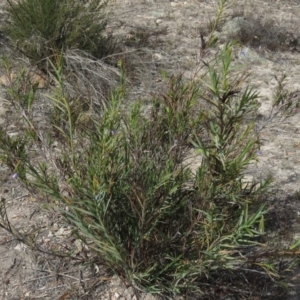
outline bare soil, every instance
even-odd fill
[[[0,228],[0,299],[104,299],[157,299],[154,296],[138,293],[131,288],[127,288],[116,278],[101,268],[101,262],[89,266],[82,264],[88,252],[71,233],[71,228],[53,211],[46,209],[47,203],[46,199],[35,198],[15,179],[7,168],[0,164],[0,199],[6,201],[9,218],[17,229],[30,231],[33,237],[37,236],[46,251],[48,245],[57,245],[57,249],[68,248],[78,252],[78,260],[70,260],[32,251]],[[161,71],[167,71],[169,75],[182,73],[188,78],[195,76],[198,64],[200,45],[200,29],[205,30],[208,22],[215,14],[217,1],[201,0],[172,1],[166,0],[112,0],[108,8],[112,11],[111,20],[107,30],[115,36],[123,40],[124,51],[128,54],[125,63],[128,77],[133,84],[132,98],[141,98],[147,100],[162,87]],[[234,65],[251,72],[248,80],[260,93],[260,107],[257,119],[257,129],[263,137],[259,162],[249,167],[246,175],[252,178],[265,178],[268,174],[273,176],[272,192],[266,200],[271,210],[265,223],[270,237],[278,242],[287,243],[300,238],[300,195],[299,191],[300,169],[300,114],[296,109],[292,117],[285,119],[280,113],[274,118],[269,120],[273,95],[276,84],[274,76],[285,72],[288,76],[288,86],[290,90],[300,90],[299,78],[300,74],[300,55],[298,47],[281,51],[271,51],[262,47],[255,48],[244,45],[236,48]],[[300,20],[300,1],[244,0],[227,1],[233,6],[226,12],[227,17],[223,24],[231,20],[235,14],[263,19],[272,19],[275,23],[300,36]],[[9,119],[14,118],[14,111],[6,100],[4,85],[0,90],[0,127]],[[277,299],[300,299],[300,274],[294,273],[288,291]],[[220,28],[220,40],[226,42],[227,34]],[[3,38],[0,47],[3,54],[8,52]],[[246,297],[242,299],[267,299],[262,297]],[[5,15],[0,12],[0,21],[5,22]],[[295,94],[295,101],[300,101],[300,92]],[[210,54],[212,58],[217,49],[212,49]],[[18,130],[12,126],[11,131]]]

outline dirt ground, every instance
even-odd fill
[[[100,262],[89,266],[83,265],[85,251],[83,246],[71,234],[71,229],[53,211],[45,209],[46,202],[33,196],[15,179],[6,167],[0,164],[0,200],[6,201],[9,218],[16,228],[29,231],[33,236],[37,235],[46,250],[48,244],[71,248],[78,252],[78,261],[70,261],[65,258],[54,257],[32,251],[26,246],[16,241],[6,232],[0,229],[0,299],[6,300],[37,299],[112,299],[134,300],[139,298],[156,300],[154,296],[143,294],[137,294],[130,288],[125,288],[120,281],[101,268]],[[286,72],[288,88],[295,91],[295,101],[300,100],[297,91],[300,87],[300,53],[297,48],[275,51],[243,45],[236,48],[235,65],[250,71],[249,81],[260,93],[260,106],[257,121],[257,129],[262,137],[262,145],[258,163],[249,167],[246,175],[253,179],[272,175],[273,179],[272,192],[267,200],[271,208],[267,225],[272,231],[275,240],[280,232],[282,243],[300,239],[300,195],[299,190],[300,168],[300,112],[296,109],[292,117],[284,120],[280,114],[269,121],[272,99],[276,84],[275,76]],[[170,1],[166,0],[112,0],[108,7],[112,12],[108,30],[116,36],[121,36],[124,41],[124,50],[131,54],[124,67],[133,70],[128,76],[133,83],[132,97],[147,99],[160,88],[162,69],[171,74],[182,73],[188,78],[196,74],[200,45],[200,28],[207,28],[207,23],[215,14],[217,1],[203,0]],[[234,14],[272,19],[278,26],[284,26],[292,32],[300,28],[300,1],[244,0],[228,0],[232,7],[228,11],[224,25],[232,19]],[[5,98],[5,87],[0,87],[0,127],[8,118],[12,118],[14,113]],[[300,276],[296,272],[293,279],[298,278],[299,286],[292,283],[283,299],[300,299]],[[226,41],[226,32],[220,29],[220,39]],[[0,40],[2,52],[7,51],[4,40]],[[5,15],[0,13],[0,21],[5,22]],[[43,228],[37,234],[36,228]],[[17,130],[11,126],[10,131]]]

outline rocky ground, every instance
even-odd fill
[[[50,244],[59,247],[71,247],[78,252],[78,261],[71,261],[57,257],[52,257],[32,251],[21,243],[14,241],[8,233],[0,228],[0,299],[96,299],[127,300],[142,299],[155,300],[154,296],[138,293],[131,288],[127,288],[116,278],[101,269],[101,263],[88,266],[82,266],[84,248],[80,242],[72,237],[70,228],[50,210],[45,210],[41,204],[46,205],[46,200],[36,198],[29,194],[12,175],[6,167],[0,164],[0,193],[1,201],[6,201],[9,219],[17,228],[28,229],[34,237],[36,228],[43,228],[38,234],[45,247]],[[293,92],[294,102],[300,101],[300,86],[299,82],[300,70],[300,54],[297,43],[290,43],[275,50],[269,49],[258,41],[258,45],[242,45],[235,50],[235,66],[251,71],[248,80],[260,93],[260,106],[257,121],[257,129],[262,137],[262,145],[258,163],[250,167],[246,175],[252,178],[273,176],[273,192],[269,199],[272,217],[268,221],[269,226],[284,236],[283,241],[300,239],[300,198],[299,190],[300,168],[300,113],[296,106],[291,117],[284,119],[281,113],[270,119],[273,95],[276,87],[276,81],[274,75],[287,74],[287,89]],[[205,33],[208,21],[215,15],[217,1],[201,0],[172,1],[166,0],[112,0],[108,7],[112,12],[108,29],[113,35],[122,37],[124,49],[128,54],[125,63],[129,79],[134,83],[132,97],[142,97],[146,101],[160,87],[161,77],[160,72],[164,70],[171,74],[183,73],[187,77],[196,76],[200,49],[200,30]],[[239,25],[236,18],[267,20],[289,33],[300,40],[299,22],[300,6],[299,1],[246,0],[228,0],[232,6],[226,14],[226,18],[219,29],[220,45],[230,39]],[[6,86],[0,88],[0,126],[6,122],[7,118],[13,118],[14,113],[6,99]],[[300,299],[300,286],[291,285],[284,299]],[[8,51],[3,40],[1,44],[2,53]],[[0,20],[5,21],[5,15],[1,13]],[[294,277],[300,276],[295,273]]]

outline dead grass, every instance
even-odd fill
[[[271,12],[279,15],[282,4],[273,5],[271,1],[267,1],[268,3],[263,2],[264,6],[259,4],[251,10],[245,8],[245,5],[238,5],[234,6],[230,15],[230,18],[235,21],[236,27],[228,36],[229,40],[236,40],[245,45],[256,48],[263,48],[272,51],[300,51],[299,42],[300,36],[299,25],[299,21],[286,12],[282,12],[286,16],[287,20],[282,19],[281,21],[277,18],[273,16]],[[288,2],[292,4],[294,2],[290,1]]]

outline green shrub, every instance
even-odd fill
[[[201,292],[214,294],[219,282],[226,282],[225,278],[245,278],[245,274],[257,275],[264,278],[277,276],[276,253],[266,250],[262,253],[258,238],[264,233],[264,217],[266,210],[257,200],[265,192],[269,182],[244,182],[244,169],[256,159],[256,153],[259,149],[259,137],[254,129],[257,93],[251,89],[243,87],[246,77],[231,69],[232,55],[232,45],[228,44],[207,68],[206,76],[196,80],[185,80],[180,76],[169,78],[167,90],[153,98],[146,114],[142,101],[134,102],[130,108],[125,100],[124,71],[121,64],[121,85],[112,92],[108,105],[84,122],[85,106],[76,94],[76,90],[66,86],[63,71],[64,56],[49,63],[55,72],[52,94],[47,96],[52,108],[43,128],[34,120],[37,89],[21,76],[8,91],[8,99],[18,112],[22,123],[19,135],[10,136],[6,129],[0,128],[0,158],[30,191],[46,196],[50,203],[74,227],[74,234],[112,270],[128,283],[139,289],[155,293],[165,292],[171,294]],[[0,205],[0,227],[12,232],[18,239],[38,250],[37,242],[25,238],[10,224],[2,201]],[[188,162],[190,151],[196,152],[199,165],[193,173]],[[213,32],[202,44],[203,55],[206,46],[216,42]],[[234,287],[250,288],[246,278],[246,287],[238,282],[230,283]],[[289,255],[295,253],[298,243],[290,247]],[[226,1],[222,0],[216,24]]]
[[[255,158],[259,143],[258,138],[254,133],[253,124],[245,124],[245,118],[255,112],[257,94],[248,89],[241,93],[237,89],[244,78],[231,79],[231,48],[229,44],[221,54],[219,60],[221,68],[209,69],[210,76],[205,82],[185,81],[180,77],[175,77],[170,80],[167,92],[153,99],[149,115],[145,117],[142,104],[138,102],[124,112],[124,85],[120,86],[111,96],[111,105],[104,110],[99,117],[93,120],[93,127],[79,127],[78,115],[72,113],[72,104],[64,90],[60,66],[56,68],[56,89],[50,99],[57,118],[51,125],[55,132],[47,140],[36,131],[32,134],[33,122],[27,121],[27,129],[22,137],[10,138],[1,130],[0,140],[1,158],[29,188],[53,197],[54,204],[73,226],[76,234],[116,273],[134,286],[154,293],[161,292],[177,293],[204,289],[198,283],[209,277],[212,271],[225,270],[238,271],[248,260],[242,255],[237,255],[233,249],[256,244],[255,238],[263,234],[263,208],[253,204],[265,185],[243,184],[244,168]],[[192,142],[199,153],[198,159],[203,161],[194,175],[185,161]],[[51,160],[42,155],[49,152],[54,143],[61,151]],[[11,101],[22,112],[22,103],[18,104],[20,98],[12,97]],[[22,144],[22,148],[11,147]]]
[[[107,53],[109,41],[102,35],[108,21],[104,13],[104,9],[108,1],[97,0],[87,1],[61,0],[21,0],[15,1],[7,0],[6,11],[9,17],[9,22],[4,26],[3,31],[13,42],[19,50],[33,61],[44,66],[48,58],[58,54],[63,50],[68,49],[81,49],[96,57],[101,57]]]

